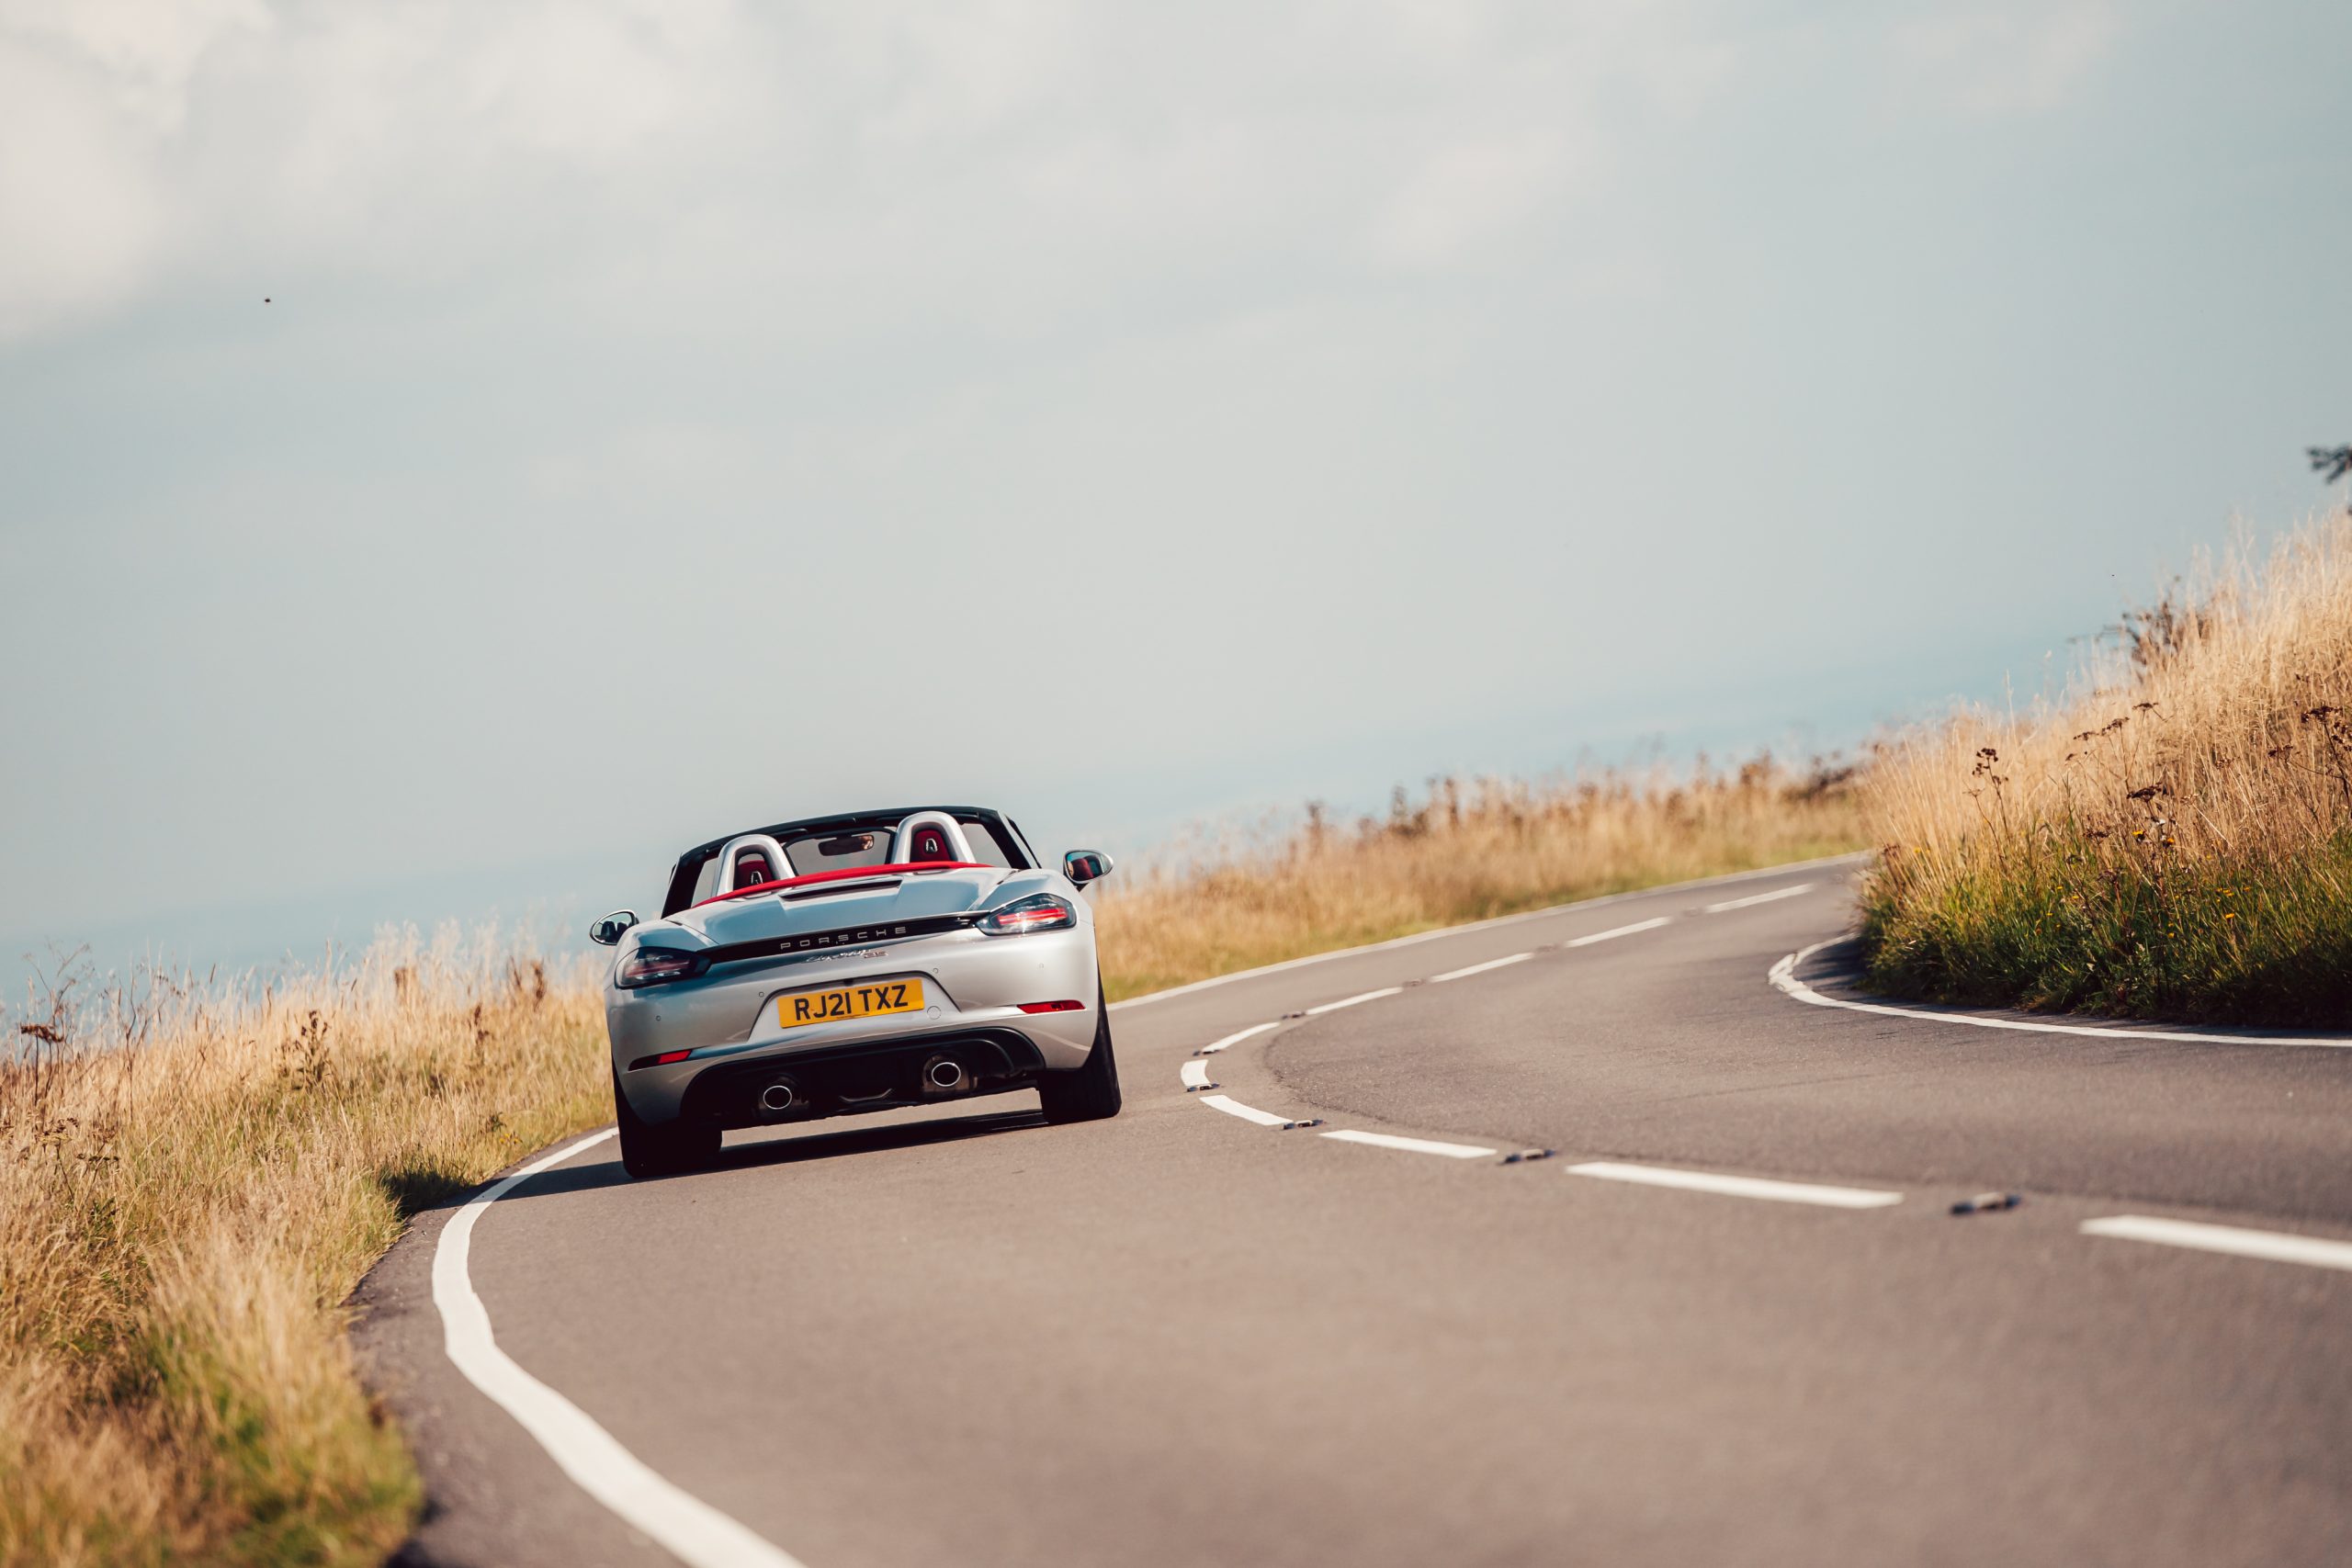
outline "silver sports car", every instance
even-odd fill
[[[1051,1122],[1112,1117],[1122,1104],[1090,909],[1078,890],[1112,869],[1103,853],[1069,852],[1057,872],[1042,867],[1012,820],[991,809],[952,807],[876,811],[782,823],[702,844],[678,858],[657,920],[622,909],[594,923],[592,940],[618,949],[605,998],[622,1162],[635,1178],[690,1170],[715,1158],[725,1131],[1035,1089]]]

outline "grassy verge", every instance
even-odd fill
[[[2223,559],[2170,598],[2126,618],[2121,644],[2086,669],[2070,696],[2021,716],[1973,712],[1897,740],[1861,777],[1862,797],[1883,853],[1864,886],[1863,911],[1871,983],[1890,994],[2148,1018],[2352,1028],[2352,517],[2339,515],[2290,536],[2266,560]]]
[[[414,1211],[610,1112],[595,964],[553,968],[485,943],[384,947],[332,972],[281,979],[266,993],[146,982],[8,1021],[14,1056],[0,1046],[0,1566],[379,1562],[413,1528],[423,1493],[400,1438],[355,1378],[339,1305]],[[1838,779],[1790,780],[1758,763],[1732,775],[1541,787],[1441,785],[1428,803],[1342,829],[1323,823],[1182,874],[1121,873],[1100,904],[1106,979],[1118,996],[1291,956],[1593,894],[1833,852],[1860,843],[1852,794]]]
[[[590,985],[483,947],[475,952],[379,950],[340,973],[295,978],[257,998],[157,984],[12,1023],[19,1060],[0,1067],[0,1564],[377,1562],[412,1527],[422,1492],[401,1443],[354,1377],[338,1305],[416,1208],[473,1183],[527,1150],[608,1115],[600,1014]]]

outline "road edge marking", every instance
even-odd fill
[[[1661,916],[1648,919],[1569,940],[1561,943],[1564,948],[1580,948],[1621,937],[1659,928],[1671,923],[1673,916]]]
[[[1797,1202],[1844,1209],[1871,1209],[1891,1206],[1901,1202],[1905,1194],[1895,1191],[1743,1177],[1677,1168],[1611,1161],[1588,1161],[1566,1167],[1566,1173],[1603,1179],[1776,1201]]]
[[[2078,1228],[2086,1235],[2134,1241],[2265,1260],[2352,1271],[2352,1243],[2306,1235],[2143,1215],[2120,1215],[2083,1222]]]
[[[1198,1102],[1261,1126],[1284,1127],[1294,1125],[1293,1120],[1250,1107],[1222,1094],[1203,1094]]]
[[[1492,1157],[1500,1152],[1498,1148],[1362,1131],[1343,1129],[1321,1133],[1320,1136],[1340,1142],[1460,1159]]]
[[[1405,987],[1401,985],[1384,987],[1358,994],[1303,1010],[1303,1016],[1314,1017],[1378,999],[1401,994]]]
[[[432,1295],[443,1322],[445,1352],[465,1380],[523,1427],[570,1479],[595,1501],[692,1568],[804,1568],[797,1559],[664,1478],[640,1461],[584,1411],[516,1363],[497,1347],[490,1316],[469,1275],[472,1227],[488,1207],[540,1172],[614,1136],[616,1129],[607,1128],[557,1147],[472,1196],[445,1224],[437,1239],[432,1269]]]
[[[1720,902],[1704,907],[1702,913],[1713,914],[1736,910],[1801,895],[1813,889],[1817,884],[1807,882],[1758,895]]]
[[[1282,1021],[1277,1020],[1261,1023],[1238,1031],[1197,1050],[1195,1055],[1204,1056],[1219,1053],[1242,1041],[1278,1028]]]
[[[1768,970],[1767,978],[1777,988],[1795,1000],[1815,1006],[1973,1027],[2116,1040],[2126,1039],[2237,1045],[2267,1045],[2352,1049],[2352,1037],[2296,1037],[2244,1033],[2229,1034],[2156,1030],[2129,1026],[2074,1025],[1985,1017],[1973,1013],[1853,1000],[1824,995],[1795,976],[1794,968],[1814,953],[1841,939],[1828,939],[1783,956]]]
[[[1431,984],[1443,983],[1488,972],[1532,959],[1535,954],[1532,952],[1522,952],[1430,976],[1428,983]]]

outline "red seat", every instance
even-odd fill
[[[915,832],[910,855],[910,863],[953,861],[956,857],[944,835],[935,828],[924,827]]]
[[[739,855],[736,861],[734,888],[738,890],[777,879],[765,855],[756,851]]]

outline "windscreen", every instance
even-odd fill
[[[830,870],[853,869],[886,863],[897,823],[873,818],[871,826],[781,837],[792,876]],[[957,813],[955,818],[963,828],[976,863],[1007,870],[1026,864],[1028,860],[1009,842],[1004,830],[988,818]],[[701,902],[717,895],[718,863],[715,855],[701,863],[685,903]]]

